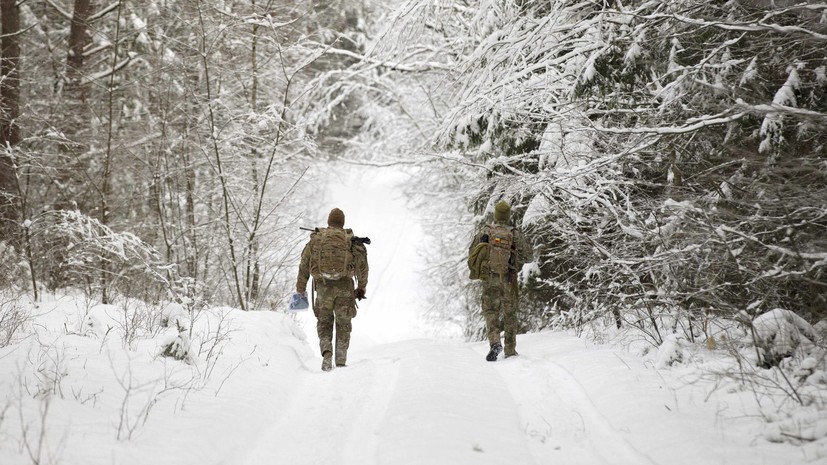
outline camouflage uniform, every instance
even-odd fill
[[[527,255],[529,250],[521,231],[513,227],[513,240],[515,247],[513,268],[505,275],[490,272],[483,278],[482,311],[486,324],[486,332],[489,343],[492,348],[501,343],[500,334],[504,331],[504,351],[506,356],[517,355],[516,348],[516,336],[519,330],[518,311],[518,285],[517,274],[525,263],[531,258]],[[495,224],[509,227],[510,209],[506,203],[501,201],[495,208]],[[487,228],[483,227],[473,240],[469,249],[469,253],[482,240],[482,236],[487,234]]]
[[[335,353],[335,366],[345,366],[352,328],[351,319],[356,316],[356,293],[358,288],[363,298],[368,279],[368,266],[365,246],[361,244],[352,244],[353,258],[353,275],[359,284],[355,288],[352,276],[336,280],[314,278],[315,288],[317,292],[313,308],[317,321],[317,332],[322,356],[326,358]],[[312,252],[312,240],[307,243],[302,252],[296,287],[297,292],[305,293],[310,274],[310,265]],[[344,228],[344,215],[338,208],[330,212],[328,223],[330,228]],[[333,342],[334,326],[336,335],[335,348]]]

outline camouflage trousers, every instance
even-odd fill
[[[487,337],[490,345],[501,342],[500,335],[504,331],[504,351],[506,355],[516,354],[516,337],[519,327],[517,315],[517,282],[509,282],[498,275],[492,275],[483,282],[482,305],[482,311],[486,324]]]
[[[357,313],[355,305],[354,286],[352,279],[341,279],[334,281],[319,281],[316,285],[317,294],[313,310],[317,320],[317,332],[319,340],[321,354],[328,352],[335,354],[335,365],[342,366],[346,364],[348,350],[352,328],[351,320]],[[334,327],[335,329],[335,349],[333,345]]]

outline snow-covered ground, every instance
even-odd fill
[[[167,336],[162,333],[125,342],[116,307],[93,306],[88,313],[80,299],[66,297],[44,303],[32,329],[36,336],[0,350],[0,393],[3,407],[0,428],[0,464],[30,464],[290,464],[391,465],[424,464],[726,464],[730,465],[827,463],[827,445],[824,440],[803,446],[770,442],[753,393],[717,379],[704,379],[696,362],[661,370],[654,368],[655,355],[641,357],[556,331],[519,337],[520,357],[491,363],[485,361],[486,344],[424,338],[362,346],[351,351],[349,366],[322,373],[316,349],[294,318],[283,313],[212,309],[201,314],[193,325],[194,361],[188,364],[158,355]],[[723,355],[700,348],[693,360],[719,361]],[[361,327],[362,332],[382,331],[377,327]]]

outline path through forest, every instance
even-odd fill
[[[760,432],[733,424],[742,395],[714,397],[705,388],[679,379],[665,379],[643,359],[619,350],[602,350],[584,341],[558,332],[519,336],[520,357],[486,363],[487,344],[432,338],[419,320],[423,288],[418,281],[423,265],[415,250],[423,235],[415,213],[400,192],[401,173],[369,168],[356,169],[331,182],[328,188],[329,204],[319,208],[322,217],[334,206],[344,209],[348,226],[360,235],[370,235],[373,242],[369,249],[371,275],[367,300],[362,302],[354,327],[349,366],[329,373],[321,373],[319,354],[303,359],[288,398],[272,399],[273,405],[264,409],[280,412],[243,453],[226,464],[446,465],[529,464],[642,465],[776,464],[791,461],[787,449],[768,444],[751,448]],[[309,311],[297,319],[305,331],[311,352],[316,352],[315,320]]]
[[[309,359],[295,381],[297,386],[290,398],[278,400],[285,408],[244,454],[231,462],[249,465],[274,464],[405,465],[555,464],[618,465],[777,464],[797,461],[771,445],[750,447],[750,439],[715,411],[723,408],[720,400],[704,402],[702,394],[689,387],[672,386],[639,359],[613,350],[596,350],[579,339],[556,333],[526,335],[520,339],[520,357],[491,363],[485,361],[485,344],[422,339],[379,345],[353,353],[348,367],[321,372],[316,358]]]

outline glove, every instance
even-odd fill
[[[357,300],[361,300],[366,298],[365,293],[366,295],[366,293],[365,289],[357,288],[354,292],[355,297]]]

